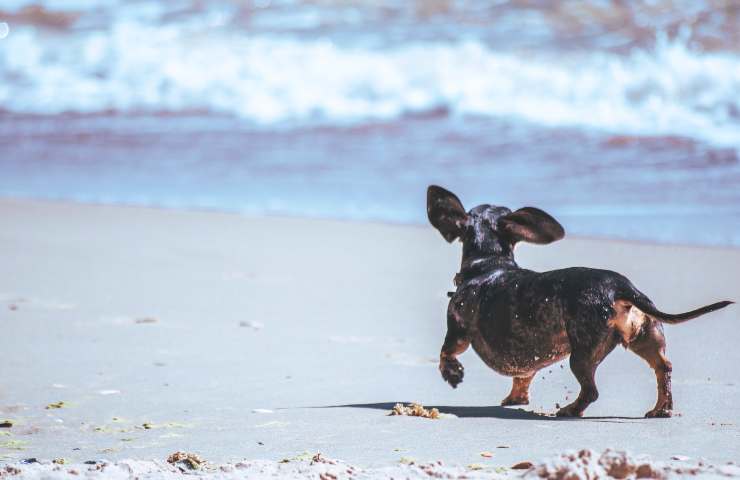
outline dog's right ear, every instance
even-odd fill
[[[468,220],[468,216],[461,202],[456,195],[449,191],[436,185],[428,186],[427,195],[427,212],[429,221],[442,235],[449,242],[453,242],[456,238],[461,237]]]

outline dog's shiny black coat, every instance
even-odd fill
[[[672,405],[670,386],[671,366],[664,354],[665,344],[661,322],[678,323],[726,306],[732,302],[721,302],[682,314],[672,315],[661,312],[622,275],[611,271],[577,267],[541,273],[519,268],[514,259],[514,246],[519,241],[546,244],[564,237],[564,230],[556,220],[541,210],[529,206],[514,212],[504,207],[481,205],[467,212],[454,194],[440,187],[429,186],[427,204],[429,220],[449,243],[459,238],[463,244],[462,267],[455,277],[456,291],[450,294],[448,310],[448,330],[440,357],[440,368],[443,378],[455,388],[463,380],[464,369],[456,357],[471,345],[483,361],[495,371],[515,378],[513,392],[503,401],[505,405],[528,403],[528,386],[537,371],[569,355],[571,367],[582,388],[578,399],[558,412],[562,416],[578,416],[599,396],[594,381],[595,368],[620,342],[645,359],[656,370],[659,390],[658,404],[647,416],[670,416]],[[625,329],[634,325],[635,331],[626,336]],[[629,317],[631,308],[638,308],[632,313],[638,317]]]

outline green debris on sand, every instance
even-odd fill
[[[129,433],[135,430],[132,428],[119,428],[107,425],[103,425],[101,426],[97,426],[93,428],[93,432],[104,433],[114,434],[117,433]]]
[[[4,448],[12,450],[23,450],[28,443],[28,442],[20,440],[8,440],[0,443],[0,448]]]
[[[287,463],[297,461],[306,461],[311,460],[314,456],[314,454],[312,454],[306,451],[304,451],[304,452],[300,454],[293,457],[288,458],[284,458],[277,463]]]
[[[176,422],[166,422],[157,424],[150,422],[146,422],[137,428],[142,428],[146,430],[157,429],[163,429],[186,428],[190,428],[194,425]]]
[[[111,424],[105,424],[93,427],[93,431],[103,433],[130,433],[139,430],[165,429],[170,428],[189,428],[193,425],[175,422],[169,422],[158,424],[147,422],[137,425],[133,425],[126,419],[119,417],[111,417]],[[125,426],[119,424],[130,424]]]
[[[59,401],[57,402],[48,404],[48,405],[44,408],[48,410],[55,409],[61,409],[66,407],[68,405],[63,401]]]

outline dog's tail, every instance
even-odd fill
[[[705,314],[721,309],[736,302],[730,301],[721,301],[692,310],[684,313],[672,314],[662,312],[656,308],[652,301],[646,296],[635,289],[629,289],[633,291],[619,295],[619,299],[627,301],[631,303],[644,313],[664,323],[671,324],[679,324],[698,317]]]

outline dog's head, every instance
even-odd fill
[[[554,218],[542,210],[532,207],[525,207],[512,212],[509,208],[484,204],[476,207],[467,212],[456,195],[442,187],[431,185],[427,192],[427,213],[430,222],[449,243],[459,238],[463,244],[463,257],[471,254],[484,255],[498,255],[511,256],[515,243],[525,241],[538,244],[548,244],[564,237],[564,229]]]

